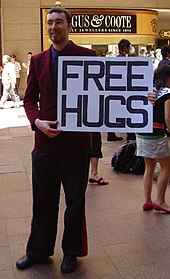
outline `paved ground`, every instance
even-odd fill
[[[18,271],[15,266],[15,263],[18,258],[25,254],[25,245],[29,234],[31,219],[31,206],[32,202],[31,193],[31,165],[30,154],[33,144],[33,134],[30,129],[29,124],[24,113],[23,107],[16,109],[7,107],[5,110],[0,110],[0,279],[52,279],[57,278],[88,279],[166,279],[170,278],[170,215],[163,214],[156,212],[143,212],[141,208],[143,201],[142,176],[127,174],[118,174],[113,171],[110,166],[111,157],[113,153],[119,146],[121,142],[107,143],[105,133],[103,136],[103,149],[104,157],[100,162],[100,174],[109,180],[109,186],[102,186],[88,185],[87,196],[87,217],[89,244],[89,255],[85,258],[79,260],[79,267],[73,274],[67,275],[60,274],[60,265],[62,257],[62,252],[60,246],[63,225],[64,195],[61,195],[60,217],[59,222],[59,229],[55,253],[47,265],[37,265],[25,271]],[[167,199],[170,203],[170,192],[168,188]],[[156,184],[154,184],[154,198],[156,194]]]

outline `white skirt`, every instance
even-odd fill
[[[136,135],[137,151],[137,156],[140,156],[148,158],[160,158],[169,157],[170,155],[170,146],[168,142],[168,137],[166,136],[161,138],[155,139],[144,139],[137,136]]]

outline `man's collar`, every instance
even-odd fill
[[[55,56],[56,54],[60,55],[61,54],[62,55],[68,50],[71,45],[71,41],[69,41],[67,45],[60,51],[56,50],[52,44],[51,50],[52,48],[52,52]]]

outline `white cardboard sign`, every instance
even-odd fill
[[[93,132],[97,131],[104,132],[152,132],[152,114],[153,106],[147,99],[147,93],[153,91],[153,72],[152,59],[143,57],[113,57],[65,56],[59,56],[58,68],[57,111],[58,113],[57,118],[59,122],[59,128],[64,131],[88,131]]]

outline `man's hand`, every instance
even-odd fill
[[[58,121],[51,121],[36,119],[35,122],[35,124],[39,130],[40,130],[50,138],[53,138],[57,136],[62,132],[61,130],[57,130]],[[56,126],[56,128],[51,128],[55,126]]]
[[[155,88],[153,88],[153,92],[150,92],[147,94],[147,98],[154,106],[157,98],[157,89]]]

